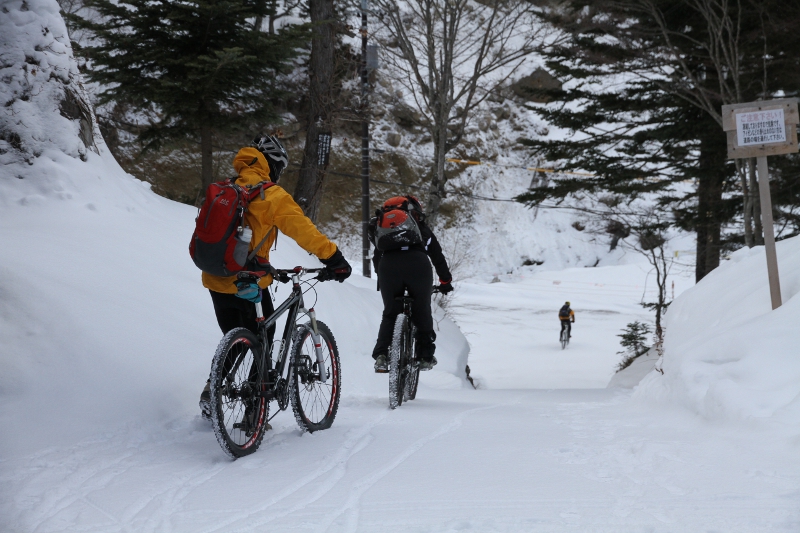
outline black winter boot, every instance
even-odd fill
[[[437,346],[434,343],[436,336],[435,332],[431,331],[429,332],[418,332],[416,344],[416,355],[420,370],[425,371],[429,370],[438,363],[434,355]]]

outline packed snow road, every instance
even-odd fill
[[[70,449],[51,449],[4,468],[1,480],[3,531],[23,532],[80,531],[86,532],[145,531],[203,532],[266,531],[641,531],[796,531],[800,525],[798,459],[782,439],[771,439],[769,425],[745,434],[733,427],[708,425],[685,412],[635,405],[627,392],[607,390],[498,391],[436,390],[422,386],[418,400],[391,412],[384,397],[344,398],[338,419],[330,430],[301,436],[289,414],[280,414],[257,454],[232,462],[222,454],[208,425],[198,418],[160,427],[132,426],[84,441]]]
[[[619,335],[628,323],[639,321],[652,324],[652,313],[642,308],[639,301],[654,301],[656,288],[649,264],[640,262],[621,266],[590,268],[574,268],[557,271],[537,271],[530,269],[496,278],[493,284],[474,279],[458,283],[449,309],[471,346],[469,361],[472,376],[479,387],[495,389],[605,388],[622,358]],[[560,323],[557,314],[564,301],[569,301],[576,315],[570,345],[563,351],[559,342]],[[688,273],[675,268],[672,276],[675,296],[694,283]]]

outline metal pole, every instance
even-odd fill
[[[761,207],[761,216],[764,236],[771,301],[773,310],[781,306],[781,294],[777,259],[774,230],[767,160],[766,156],[757,157],[758,177]]]
[[[368,4],[367,0],[361,0],[361,15],[362,20],[361,33],[362,39],[361,62],[361,69],[362,143],[362,256],[363,264],[362,268],[364,277],[371,277],[370,248],[368,233],[368,227],[370,216],[370,191],[369,186],[370,170],[369,147],[369,88],[367,62],[367,44],[368,40],[367,25],[367,14]]]

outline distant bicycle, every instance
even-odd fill
[[[411,320],[413,300],[406,289],[403,296],[395,299],[402,302],[403,309],[396,319],[392,343],[389,351],[390,361],[389,384],[389,404],[391,409],[397,409],[404,401],[415,400],[419,381],[420,368],[415,349],[415,338],[416,328]],[[433,293],[440,293],[438,286],[433,288]]]
[[[561,333],[560,334],[560,343],[561,341],[562,350],[566,348],[566,347],[569,343],[570,335],[569,327],[562,329]]]
[[[293,269],[274,271],[275,280],[284,283],[292,282],[292,292],[270,317],[264,317],[261,303],[256,303],[258,335],[243,327],[230,330],[220,342],[212,363],[210,381],[210,401],[212,425],[217,439],[223,450],[234,459],[251,454],[258,449],[268,425],[270,401],[276,401],[279,410],[285,410],[291,404],[297,423],[303,431],[312,432],[329,428],[337,413],[340,395],[340,363],[338,349],[332,333],[326,324],[317,320],[314,309],[305,309],[301,279],[303,275],[323,272],[324,268],[310,269],[298,266]],[[283,335],[278,344],[278,353],[273,361],[273,346],[268,343],[267,330],[287,311],[288,315]],[[255,282],[270,273],[246,271],[236,275],[239,280]],[[299,314],[305,314],[310,320],[303,324],[296,324]]]

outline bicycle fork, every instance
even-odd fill
[[[314,345],[318,368],[318,376],[321,383],[326,383],[327,379],[327,372],[325,367],[323,350],[322,349],[322,340],[319,334],[316,314],[314,308],[306,309],[305,306],[302,291],[299,291],[299,308],[301,312],[309,316],[311,324],[311,334]],[[293,283],[299,288],[300,279],[298,274],[293,275]]]
[[[309,316],[311,324],[311,334],[314,345],[318,368],[318,374],[319,380],[324,384],[327,380],[327,373],[324,361],[324,356],[322,348],[322,340],[319,333],[315,310],[313,308],[309,309],[305,308],[302,290],[301,291],[299,273],[292,276],[293,285],[298,294],[297,304],[299,311]],[[257,316],[259,320],[263,320],[264,316],[261,302],[255,303]],[[292,320],[297,316],[296,313],[292,313],[290,317]],[[280,353],[283,353],[284,346],[282,340]]]

